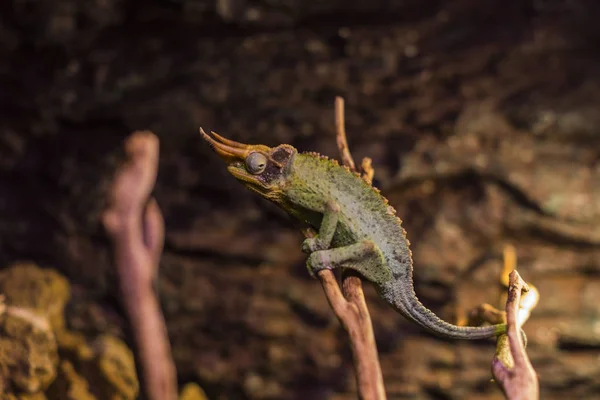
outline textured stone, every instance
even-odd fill
[[[481,301],[501,306],[498,280],[504,243],[516,244],[520,275],[540,288],[541,300],[526,327],[532,361],[539,373],[543,399],[597,398],[597,359],[581,346],[595,349],[596,279],[600,268],[599,215],[598,110],[599,104],[597,3],[569,1],[319,1],[212,1],[180,0],[138,3],[125,0],[28,2],[13,0],[0,3],[0,265],[7,267],[17,260],[29,259],[58,268],[96,306],[69,307],[67,320],[94,338],[105,329],[116,335],[124,331],[108,244],[98,222],[111,176],[122,158],[121,141],[132,129],[153,129],[161,139],[160,171],[155,193],[167,223],[167,239],[158,285],[178,370],[184,381],[197,380],[211,398],[355,398],[350,355],[345,335],[330,312],[318,283],[307,277],[300,248],[301,237],[275,209],[239,187],[197,135],[198,125],[223,133],[235,140],[273,145],[283,142],[337,156],[333,132],[333,96],[341,94],[346,98],[346,122],[350,145],[357,159],[372,155],[378,184],[405,223],[415,259],[416,291],[424,303],[450,321]],[[451,343],[430,337],[385,306],[368,285],[366,289],[390,398],[502,398],[488,378],[493,343]],[[82,353],[96,354],[86,338]]]

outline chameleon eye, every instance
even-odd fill
[[[251,173],[255,175],[262,173],[265,169],[267,164],[267,158],[262,154],[257,152],[253,152],[247,157],[245,162],[247,170]]]

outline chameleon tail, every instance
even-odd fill
[[[447,338],[467,340],[473,340],[490,338],[498,336],[507,332],[507,327],[506,323],[480,327],[468,326],[460,326],[449,323],[443,320],[422,304],[418,299],[411,285],[404,290],[396,286],[391,289],[396,292],[392,298],[400,300],[393,303],[394,308],[407,318],[415,322],[432,333],[438,336]],[[521,328],[521,334],[524,345],[527,346],[527,336]]]

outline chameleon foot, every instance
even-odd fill
[[[313,237],[315,238],[308,238],[303,241],[302,246],[302,252],[307,253],[305,254],[310,254],[317,251],[324,250],[327,248],[325,244],[317,237]]]

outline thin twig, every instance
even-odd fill
[[[150,197],[156,178],[158,163],[159,142],[157,137],[149,131],[136,131],[128,138],[125,144],[129,160],[117,173],[111,192],[111,205],[104,213],[102,218],[105,228],[113,243],[115,262],[124,306],[129,318],[137,348],[140,362],[140,368],[147,398],[151,400],[177,400],[176,372],[172,356],[165,323],[153,285],[156,278],[164,241],[164,222],[159,208],[155,200]]]
[[[508,330],[506,335],[502,335],[498,338],[496,353],[492,362],[492,372],[496,381],[509,400],[539,400],[539,385],[537,375],[527,355],[520,333],[520,328],[525,319],[519,321],[520,313],[521,293],[529,290],[528,286],[522,279],[515,269],[510,273],[508,295],[506,305],[506,319]]]
[[[364,296],[361,280],[358,275],[349,271],[344,271],[341,290],[333,273],[329,270],[322,270],[317,275],[320,280],[328,300],[334,312],[349,335],[354,362],[359,398],[367,400],[385,400],[386,396],[371,320]],[[337,97],[335,105],[336,115],[337,141],[343,163],[355,172],[356,168],[348,147],[344,125],[344,105],[342,97]],[[370,165],[370,159],[363,160],[363,179],[370,183],[374,173]],[[310,230],[305,230],[305,235],[309,237],[314,236],[315,232]]]
[[[350,153],[349,148],[347,143],[347,139],[345,129],[344,102],[343,98],[337,96],[335,99],[335,115],[336,135],[336,139],[343,165],[348,166],[352,171],[356,171],[355,163]]]
[[[505,312],[498,309],[489,304],[484,303],[479,306],[471,312],[468,318],[463,326],[477,326],[481,325],[486,322],[493,324],[500,324],[505,322]]]

